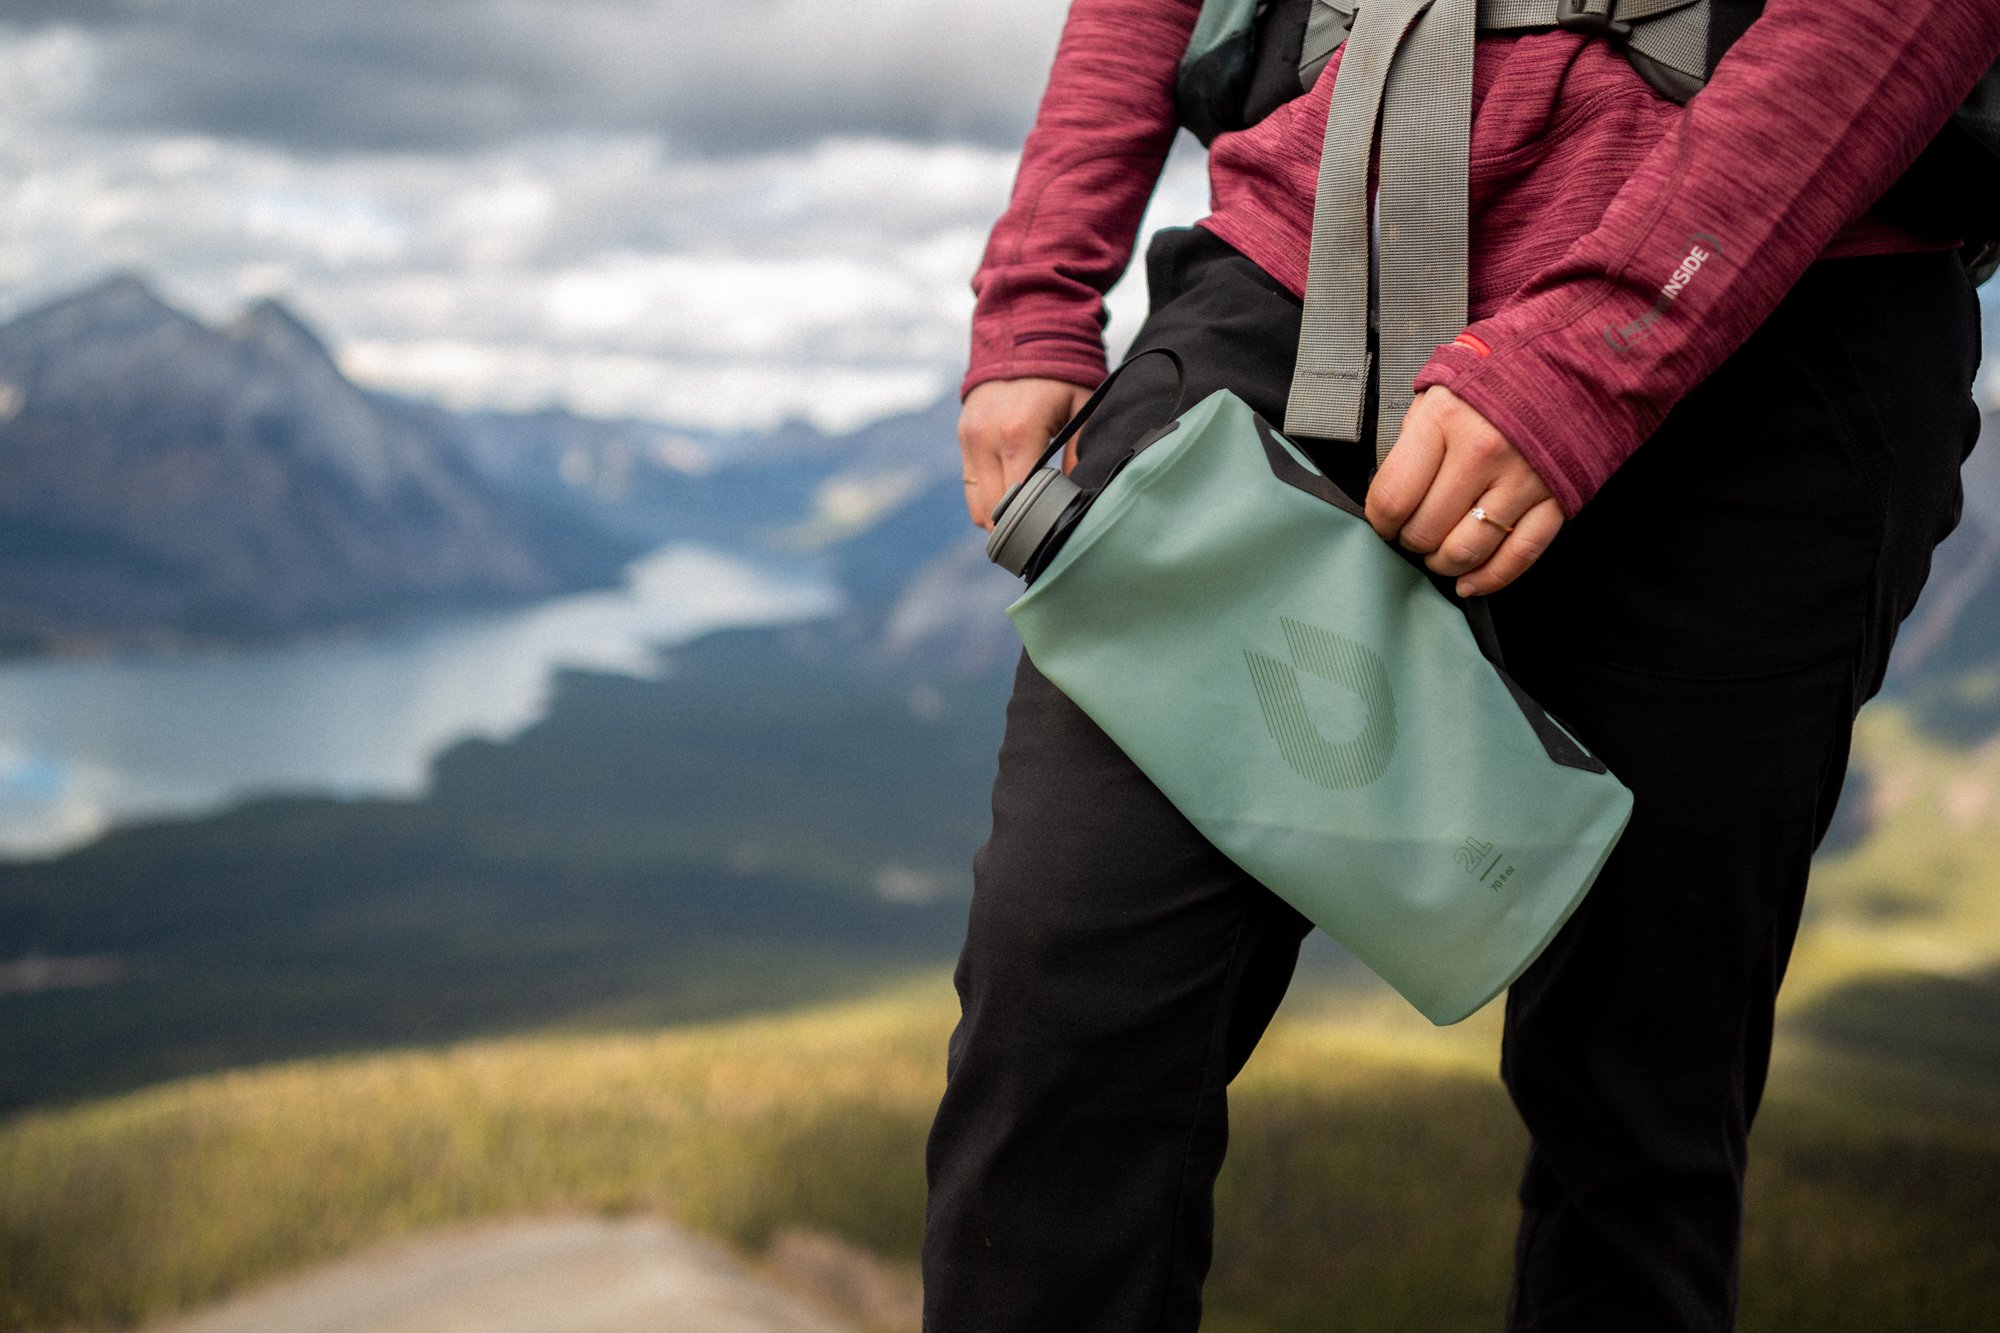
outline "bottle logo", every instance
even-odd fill
[[[1250,649],[1243,653],[1268,731],[1288,765],[1304,779],[1329,790],[1353,790],[1371,785],[1386,771],[1397,742],[1395,704],[1388,671],[1381,657],[1366,645],[1316,626],[1280,617],[1291,661],[1286,663]],[[1299,676],[1301,671],[1354,692],[1366,710],[1365,721],[1351,737],[1329,740],[1310,716]]]

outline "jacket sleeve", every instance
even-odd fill
[[[2000,52],[2000,3],[1990,0],[1770,0],[1640,168],[1613,198],[1597,226],[1459,341],[1437,349],[1414,386],[1446,385],[1487,417],[1520,450],[1572,517],[1685,395],[1748,338],[1841,228],[1872,205],[1933,136]]]
[[[1103,295],[1129,264],[1140,221],[1177,130],[1174,91],[1177,68],[1198,14],[1199,0],[1073,0],[1035,123],[1025,144],[1008,208],[994,228],[972,285],[976,297],[969,368],[960,395],[984,380],[1037,376],[1094,386],[1106,373]]]

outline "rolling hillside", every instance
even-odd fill
[[[582,1210],[669,1217],[755,1255],[797,1229],[834,1235],[911,1277],[921,1223],[923,1139],[955,1010],[942,963],[904,952],[907,982],[886,981],[863,893],[800,935],[850,949],[874,971],[846,978],[857,998],[763,1017],[595,1035],[546,1031],[417,1050],[282,1063],[182,1080],[74,1106],[17,1112],[0,1131],[0,1328],[102,1328],[185,1307],[386,1237],[476,1217]],[[2000,1205],[2000,873],[1985,854],[2000,807],[2000,742],[1964,749],[1925,735],[1901,705],[1873,709],[1856,742],[1866,783],[1867,833],[1849,849],[1822,858],[1782,1010],[1779,1046],[1749,1188],[1742,1328],[1748,1333],[1984,1333],[2000,1260],[1990,1224]],[[1208,1327],[1239,1333],[1343,1329],[1448,1332],[1490,1328],[1505,1287],[1520,1131],[1495,1077],[1498,1008],[1451,1029],[1434,1030],[1365,973],[1311,968],[1233,1093],[1231,1159],[1224,1173]],[[712,1011],[773,1005],[787,994],[753,966],[749,990],[711,992]],[[613,1028],[700,1012],[628,1006]],[[823,906],[855,890],[820,885]]]
[[[379,1239],[476,1217],[583,1210],[669,1217],[755,1255],[797,1229],[833,1235],[911,1276],[921,1228],[923,1135],[940,1086],[944,1045],[954,1010],[941,974],[868,1000],[793,1014],[650,1034],[514,1038],[401,1054],[283,1065],[180,1082],[72,1110],[16,1117],[0,1133],[0,1327],[100,1328],[187,1307]],[[1341,1329],[1451,1333],[1491,1328],[1504,1299],[1521,1132],[1492,1073],[1497,1015],[1440,1033],[1366,985],[1297,993],[1232,1093],[1232,1153],[1220,1184],[1217,1251],[1204,1327],[1237,1333]],[[1860,1051],[1804,1039],[1794,1024],[1758,1134],[1750,1188],[1742,1328],[1748,1333],[1980,1333],[2000,1263],[1990,1224],[2000,1204],[2000,1081],[1993,1068],[1943,1094],[1925,1077],[1858,1085],[1846,1075]]]

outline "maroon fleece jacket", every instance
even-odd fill
[[[1469,196],[1469,328],[1435,352],[1412,386],[1446,385],[1486,416],[1521,451],[1572,517],[1684,396],[1749,336],[1815,258],[1952,247],[1958,238],[1917,234],[1879,219],[1869,209],[2000,54],[2000,0],[1772,0],[1685,108],[1658,95],[1608,43],[1565,30],[1479,36],[1475,55]],[[1142,214],[1177,128],[1172,85],[1200,0],[1074,0],[1007,210],[994,228],[976,278],[971,362],[961,393],[988,379],[1043,376],[1094,386],[1105,374],[1102,295],[1128,265]],[[1321,143],[1340,52],[1312,90],[1250,129],[1221,136],[1210,146],[1211,212],[1201,223],[1302,295]]]

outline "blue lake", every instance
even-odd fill
[[[839,596],[830,586],[699,547],[663,546],[631,564],[623,587],[558,598],[523,609],[438,618],[417,628],[223,655],[26,661],[0,666],[0,855],[47,855],[84,843],[114,824],[140,818],[208,813],[248,794],[283,791],[365,795],[416,795],[424,789],[430,757],[466,737],[509,738],[545,713],[554,672],[572,667],[657,677],[662,666],[657,650],[720,628],[814,618],[835,609]]]

